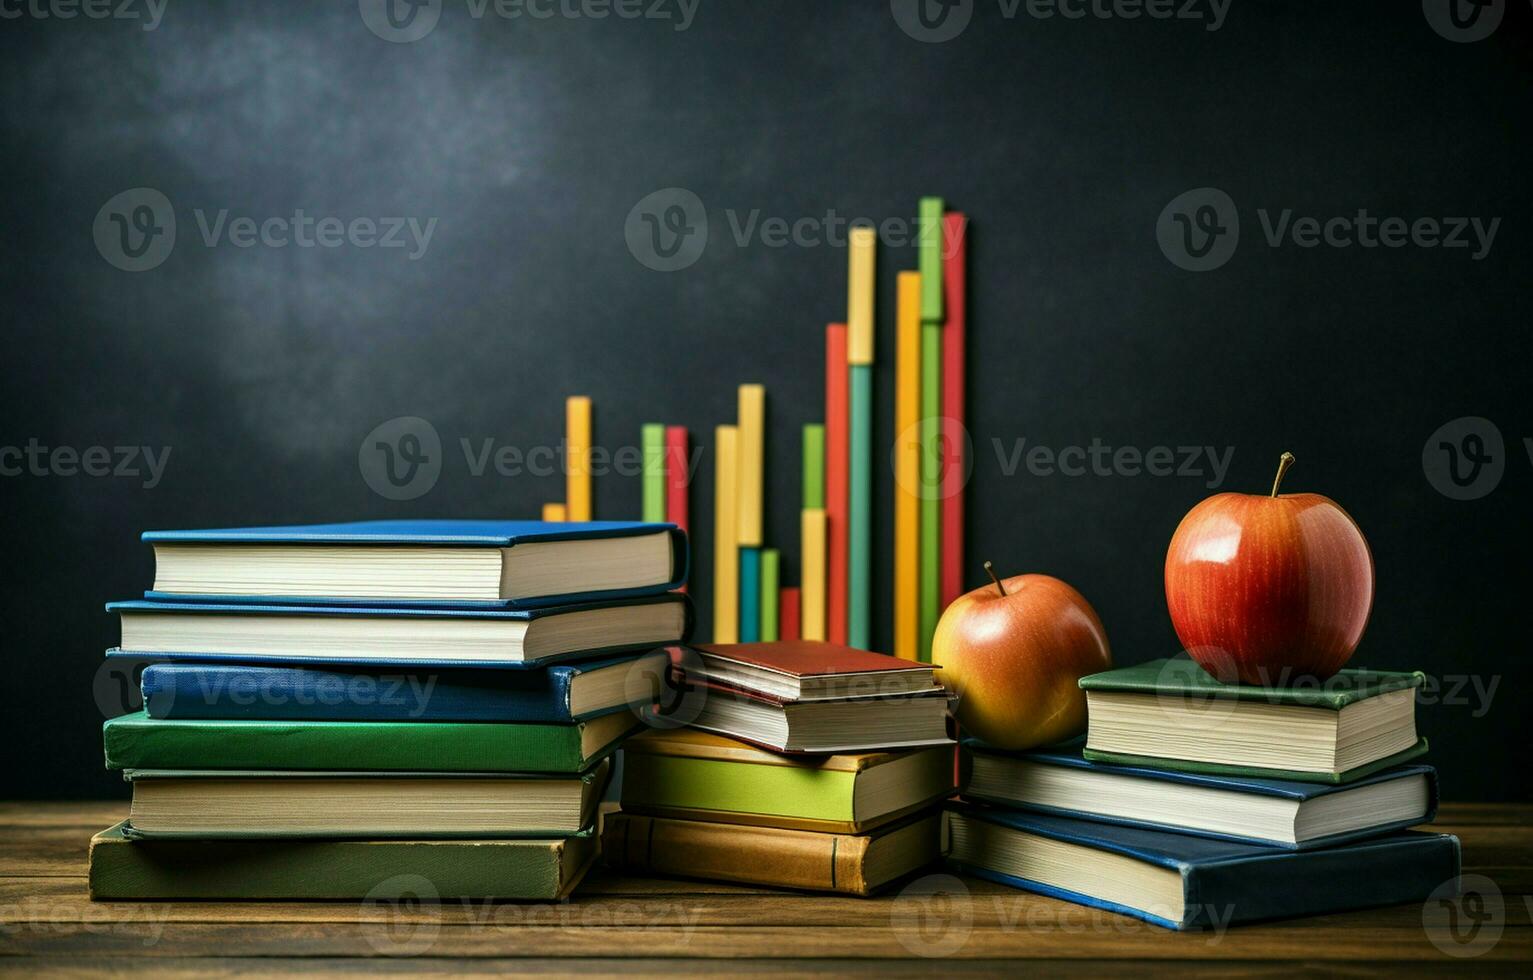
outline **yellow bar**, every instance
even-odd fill
[[[566,400],[566,508],[568,521],[588,521],[592,519],[592,492],[590,466],[592,439],[592,406],[588,396],[572,396]]]
[[[849,261],[847,317],[849,365],[868,365],[874,362],[874,305],[876,232],[870,227],[855,227],[849,233]]]
[[[730,425],[720,425],[715,428],[716,446],[715,510],[714,605],[713,643],[738,643],[738,561],[736,488],[737,472],[737,427]]]
[[[744,547],[760,547],[763,542],[763,494],[765,399],[764,387],[759,384],[744,384],[739,386],[737,400],[737,522],[737,545]]]
[[[800,632],[803,640],[827,640],[826,629],[826,539],[827,533],[826,512],[822,507],[801,510],[801,591]]]
[[[556,502],[549,502],[542,505],[542,520],[546,522],[563,522],[567,520],[565,504]]]
[[[893,654],[903,659],[916,660],[918,656],[920,457],[921,335],[921,277],[918,272],[902,271],[897,278],[896,334],[895,465],[895,505],[893,625]]]

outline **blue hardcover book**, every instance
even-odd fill
[[[1087,761],[1082,755],[1080,741],[1044,750],[1010,754],[969,738],[963,748],[963,796],[969,798],[1060,815],[1299,850],[1324,847],[1432,821],[1439,803],[1436,769],[1425,765],[1398,766],[1348,784],[1338,785],[1260,778],[1214,775]]]
[[[687,581],[688,551],[685,533],[673,524],[605,521],[579,522],[431,520],[391,521],[145,532],[141,538],[155,550],[156,578],[145,598],[224,603],[471,607],[521,609],[602,599],[652,595],[673,590]]]
[[[120,613],[122,638],[119,649],[142,659],[409,666],[489,666],[523,668],[582,655],[647,650],[686,641],[693,622],[691,601],[682,592],[661,595],[522,610],[185,603],[139,600],[107,604],[107,611]]]
[[[455,722],[459,721],[569,723],[620,711],[647,708],[664,689],[670,657],[663,651],[551,665],[541,670],[336,671],[313,668],[179,662],[150,664],[142,670],[141,687],[144,710],[152,719],[222,719]]]
[[[1320,914],[1423,901],[1444,884],[1456,885],[1461,866],[1460,845],[1455,836],[1407,831],[1331,848],[1293,851],[964,803],[950,803],[943,818],[943,852],[953,869],[1017,888],[1131,916],[1171,929],[1218,928],[1234,923]]]

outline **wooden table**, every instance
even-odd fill
[[[0,972],[93,974],[145,970],[196,977],[219,971],[261,974],[296,969],[355,974],[433,970],[473,974],[607,972],[629,977],[686,974],[829,974],[870,970],[889,975],[1045,972],[1120,976],[1156,969],[1284,976],[1296,973],[1505,973],[1532,976],[1533,806],[1445,804],[1435,828],[1462,837],[1465,875],[1484,875],[1500,888],[1503,903],[1425,910],[1420,904],[1231,929],[1224,933],[1173,933],[1131,919],[964,878],[965,896],[934,901],[901,892],[870,899],[791,893],[717,883],[623,877],[595,870],[568,903],[447,903],[408,909],[351,903],[92,903],[86,895],[86,848],[89,835],[123,818],[125,803],[0,803]],[[1460,945],[1447,934],[1448,913],[1473,913],[1458,922]]]

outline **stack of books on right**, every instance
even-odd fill
[[[1411,762],[1428,748],[1415,727],[1415,694],[1423,675],[1346,669],[1324,682],[1283,688],[1222,684],[1184,656],[1082,677],[1089,715],[1087,739],[1043,750],[1009,754],[967,739],[963,751],[962,799],[946,807],[942,845],[949,864],[964,873],[1181,930],[1423,901],[1440,885],[1457,880],[1461,865],[1459,840],[1451,835],[1405,830],[1433,820],[1439,796],[1435,769]]]

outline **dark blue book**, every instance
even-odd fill
[[[1218,928],[1234,923],[1313,915],[1405,903],[1421,903],[1443,884],[1456,882],[1461,866],[1459,839],[1451,835],[1405,831],[1331,848],[1294,851],[965,803],[948,804],[943,825],[943,852],[953,869],[1021,889],[1128,915],[1171,929]]]
[[[688,551],[685,533],[673,524],[605,521],[579,522],[424,520],[393,520],[344,523],[145,532],[141,539],[155,548],[156,578],[145,598],[224,603],[471,607],[516,609],[657,594],[675,589],[687,581]]]
[[[521,610],[185,603],[138,600],[108,604],[107,611],[121,614],[121,650],[144,659],[370,666],[487,666],[531,668],[550,661],[600,653],[641,651],[686,641],[693,622],[691,602],[683,593]]]
[[[1438,806],[1436,769],[1423,765],[1398,766],[1344,785],[1198,773],[1084,760],[1079,742],[1051,749],[1019,753],[1003,752],[972,739],[964,741],[964,797],[1008,806],[1106,822],[1295,849],[1325,847],[1431,821]]]
[[[151,663],[142,670],[141,687],[145,711],[153,719],[222,719],[376,721],[569,723],[615,712],[649,707],[663,690],[670,657],[661,651],[551,665],[540,670],[340,671],[315,668],[184,662]]]

